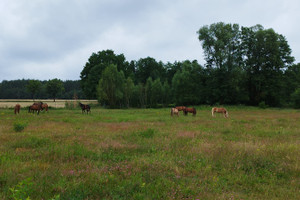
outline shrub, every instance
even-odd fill
[[[23,122],[15,122],[13,126],[14,126],[14,130],[17,132],[20,132],[24,130],[24,129],[27,125],[27,123]]]
[[[264,109],[268,107],[268,105],[264,102],[266,101],[261,101],[263,102],[260,102],[258,106],[260,107],[258,108]]]

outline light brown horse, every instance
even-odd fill
[[[17,114],[18,113],[19,114],[21,106],[19,105],[21,104],[16,104],[14,109],[14,113]]]
[[[179,116],[179,112],[177,108],[171,108],[171,116],[175,115]]]
[[[175,107],[178,111],[182,111],[187,107],[183,106],[177,106],[179,107]]]
[[[228,112],[225,108],[221,107],[222,108],[213,107],[212,110],[212,117],[216,116],[213,114],[216,113],[223,113],[224,117],[228,118],[227,117],[229,116]]]
[[[193,113],[193,116],[197,115],[196,114],[196,110],[193,106],[193,108],[187,108],[187,107],[183,109],[184,115],[187,115],[189,113],[187,112]]]
[[[41,106],[42,110],[45,109],[46,112],[48,112],[48,104],[47,103],[43,103]]]

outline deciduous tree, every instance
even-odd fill
[[[27,90],[31,93],[32,97],[33,100],[34,98],[34,97],[36,94],[41,88],[41,82],[37,80],[29,80],[27,85],[26,86]]]
[[[64,91],[64,88],[63,83],[60,79],[54,78],[56,79],[49,80],[46,84],[46,89],[48,93],[54,100],[55,103],[55,100],[58,94]]]
[[[123,98],[124,92],[125,77],[123,71],[119,72],[116,65],[112,64],[108,66],[104,69],[104,70],[99,81],[97,89],[98,93],[98,101],[103,104],[108,104],[111,108],[115,108],[119,102],[120,105]]]

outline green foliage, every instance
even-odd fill
[[[146,82],[145,89],[145,103],[147,107],[147,104],[149,108],[152,105],[154,104],[150,101],[152,100],[151,96],[152,92],[152,88],[153,82],[152,77],[149,77]]]
[[[300,107],[300,88],[298,88],[298,90],[297,88],[293,94],[292,92],[291,98],[293,107],[299,109]]]
[[[124,87],[124,99],[127,109],[130,106],[132,97],[133,97],[134,88],[134,84],[133,80],[129,77],[128,77],[125,82]]]
[[[107,50],[103,51],[99,51],[98,53],[93,53],[88,60],[88,61],[84,67],[80,75],[82,88],[87,98],[93,99],[97,98],[97,89],[99,81],[101,78],[103,71],[110,65],[115,65],[120,72],[121,70],[127,74],[131,74],[132,67],[130,67],[129,63],[125,61],[125,58],[123,54],[117,55],[111,50]]]
[[[133,89],[132,98],[132,106],[134,107],[138,107],[142,108],[146,107],[145,96],[146,96],[145,93],[145,88],[140,82],[139,84],[135,85]]]
[[[21,79],[23,80],[18,80],[4,81],[0,83],[2,86],[0,89],[0,99],[28,99],[32,98],[32,93],[27,89],[27,85],[33,80],[29,80]],[[57,98],[64,99],[73,99],[74,95],[75,94],[76,94],[78,98],[84,98],[84,95],[81,89],[80,82],[79,80],[67,80],[62,82],[64,83],[63,84],[65,89],[63,93],[59,93],[57,94]],[[46,90],[46,86],[48,81],[39,81],[41,86],[40,89],[35,92],[34,97],[34,98],[39,99],[47,99],[49,98],[49,94]]]
[[[103,104],[108,104],[111,108],[115,108],[118,103],[123,99],[123,92],[125,83],[125,79],[123,71],[119,72],[116,65],[109,65],[103,72],[97,88],[98,94],[98,101]]]
[[[231,71],[233,68],[238,67],[241,60],[241,54],[239,46],[239,24],[226,24],[222,22],[218,23],[212,24],[209,26],[203,26],[198,32],[199,36],[199,40],[202,41],[202,46],[204,50],[205,54],[205,59],[209,66],[214,66],[223,71]]]
[[[60,195],[58,194],[59,195],[56,195],[52,198],[48,200],[60,200]]]
[[[46,87],[47,91],[51,97],[55,100],[58,94],[64,91],[64,89],[63,82],[61,80],[57,79],[52,79],[47,82]]]
[[[25,122],[19,121],[15,121],[17,122],[14,122],[13,126],[15,131],[18,132],[20,132],[24,130],[27,125],[27,123]]]
[[[202,86],[201,82],[198,80],[202,80],[198,76],[199,72],[201,72],[201,68],[197,63],[193,63],[186,61],[183,64],[183,70],[181,71],[177,71],[172,80],[172,88],[174,100],[175,104],[180,105],[187,105],[198,104],[201,100],[203,98],[200,94]]]
[[[295,60],[291,55],[291,50],[286,40],[282,35],[278,34],[272,29],[265,30],[260,24],[250,28],[244,27],[240,29],[238,24],[225,24],[221,22],[208,26],[204,26],[198,31],[199,39],[202,43],[208,67],[215,67],[216,69],[212,75],[213,79],[208,85],[212,93],[211,97],[212,103],[231,103],[235,104],[239,102],[248,102],[249,104],[258,105],[260,101],[264,101],[271,106],[280,106],[285,100],[283,78],[283,71]],[[243,94],[243,90],[248,92]]]
[[[32,192],[33,183],[31,179],[32,178],[28,178],[21,181],[15,186],[9,189],[11,193],[11,198],[15,200],[30,200],[30,198],[29,196]]]
[[[33,100],[35,95],[41,88],[41,84],[40,81],[36,80],[29,80],[28,84],[26,86],[27,90],[31,93],[32,97]]]
[[[248,85],[249,95],[249,100],[255,105],[262,101],[271,106],[280,106],[285,99],[284,91],[284,86],[283,71],[295,60],[291,55],[291,50],[286,40],[282,35],[278,34],[272,29],[263,29],[263,26],[258,25],[250,28],[242,27],[241,35],[242,39],[242,46],[245,58],[244,62],[246,74],[246,84]]]
[[[259,103],[258,107],[264,109],[268,107],[268,105],[265,105],[267,104],[263,101]]]
[[[158,104],[162,104],[163,102],[163,87],[159,78],[155,80],[152,85],[151,92],[151,104],[156,107]]]
[[[153,80],[160,78],[160,80],[163,80],[164,76],[165,72],[166,74],[166,70],[164,67],[162,62],[157,62],[154,58],[149,57],[142,59],[142,58],[137,61],[136,66],[136,78],[137,82],[144,84],[146,84],[146,81],[150,78]]]

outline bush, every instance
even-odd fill
[[[265,101],[261,101],[263,102],[260,102],[258,106],[260,106],[258,107],[264,109],[268,107],[269,106],[265,104]]]
[[[15,122],[13,126],[14,126],[14,130],[17,132],[20,132],[24,130],[24,129],[27,125],[27,123],[23,122]]]

